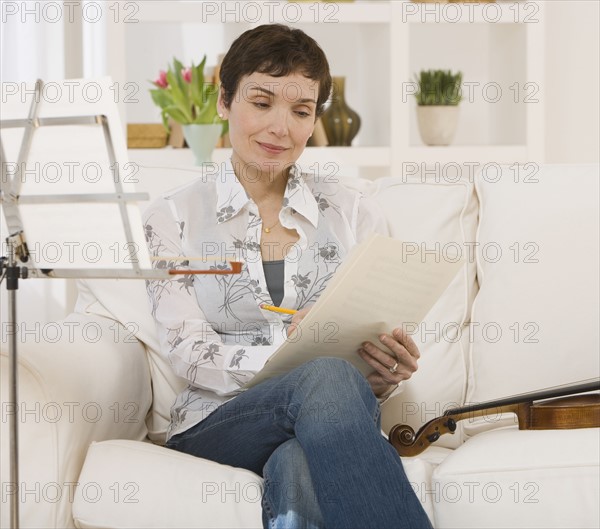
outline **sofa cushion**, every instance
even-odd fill
[[[74,494],[73,515],[76,526],[80,528],[182,528],[229,528],[262,527],[261,497],[263,480],[252,472],[199,458],[149,443],[124,440],[114,440],[91,444]],[[404,458],[404,467],[412,487],[417,491],[430,490],[433,470],[452,451],[433,446],[420,457]],[[434,505],[424,493],[423,498],[424,508],[432,521]]]
[[[410,322],[402,322],[412,335],[421,352],[418,371],[405,383],[403,392],[387,401],[383,406],[383,428],[387,432],[397,423],[407,424],[416,430],[424,423],[435,418],[448,409],[460,405],[465,397],[466,385],[466,364],[468,339],[467,324],[474,298],[477,292],[476,267],[472,249],[475,238],[478,206],[473,183],[466,179],[451,183],[441,182],[435,178],[394,177],[378,181],[375,196],[384,210],[392,236],[406,243],[407,253],[417,249],[428,254],[428,259],[464,259],[464,266],[420,325],[406,325]],[[445,436],[437,443],[441,446],[456,447],[461,441],[460,431],[453,436]]]
[[[261,500],[262,492],[262,479],[253,472],[220,464],[148,443],[120,440],[91,444],[79,480],[73,507],[73,516],[76,526],[80,528],[185,528],[262,528]]]
[[[19,335],[18,353],[18,403],[20,503],[21,527],[72,527],[71,506],[74,489],[90,442],[121,437],[142,440],[147,434],[144,418],[151,401],[150,381],[144,349],[138,341],[127,342],[122,328],[111,321],[74,314],[65,320],[30,329],[28,333]],[[2,504],[0,508],[0,528],[10,527],[8,506],[11,496],[9,455],[8,358],[3,351],[0,357],[0,401],[2,405],[2,419],[0,423],[0,481],[2,485]]]
[[[546,431],[518,430],[515,426],[484,432],[471,438],[446,458],[433,472],[432,485],[428,492],[434,507],[436,529],[455,528],[465,529],[486,527],[595,528],[600,527],[600,509],[598,498],[600,494],[599,465],[600,428]]]
[[[175,375],[166,356],[161,353],[156,334],[155,324],[150,312],[150,306],[145,287],[145,280],[95,279],[78,280],[79,295],[75,309],[77,313],[111,319],[122,324],[121,338],[127,342],[140,340],[145,346],[150,373],[152,392],[152,402],[146,417],[148,437],[153,441],[163,445],[166,440],[166,432],[170,419],[170,409],[177,395],[185,387],[185,382]]]
[[[168,425],[170,420],[170,409],[177,395],[185,387],[185,382],[174,373],[167,356],[160,351],[155,324],[150,312],[150,305],[143,280],[98,280],[84,279],[77,282],[79,294],[75,311],[90,315],[97,315],[121,322],[127,330],[129,340],[138,339],[145,345],[152,379],[153,401],[146,420],[149,439],[164,445]],[[178,167],[146,166],[138,164],[138,172],[134,175],[137,191],[148,193],[150,202],[170,189],[187,183],[193,179],[202,176],[202,169],[194,166]],[[141,209],[145,208],[147,204],[142,204]]]
[[[442,446],[432,446],[416,457],[402,457],[402,463],[408,480],[411,487],[421,502],[423,507],[433,526],[436,527],[433,498],[427,493],[431,488],[433,471],[448,455],[452,453],[451,449],[440,447]]]
[[[477,175],[476,188],[480,203],[480,220],[477,242],[477,261],[480,290],[473,308],[468,401],[474,403],[588,379],[600,373],[599,306],[599,165],[540,166],[536,171],[525,165],[518,174],[514,166],[504,167],[502,173]],[[466,431],[475,431],[503,424],[497,420],[477,420]]]

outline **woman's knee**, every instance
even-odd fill
[[[320,423],[337,423],[343,418],[354,414],[354,410],[364,406],[368,411],[370,416],[376,421],[379,415],[379,409],[378,402],[366,378],[349,362],[340,358],[328,357],[322,357],[310,361],[295,369],[292,376],[291,385],[293,389],[288,412],[296,421],[302,416],[311,416]]]
[[[302,375],[301,380],[307,383],[315,386],[326,392],[330,389],[336,392],[348,392],[352,394],[360,393],[363,396],[368,398],[372,396],[372,391],[368,382],[358,369],[348,361],[344,359],[333,357],[322,357],[309,361],[298,369],[302,369]]]
[[[315,493],[305,453],[297,439],[293,438],[280,445],[269,458],[263,469],[263,476],[270,487],[276,487],[279,495],[283,496],[286,502],[293,503],[303,503],[314,500]]]
[[[300,368],[314,376],[333,381],[337,379],[347,382],[351,379],[356,378],[357,380],[364,379],[360,372],[348,361],[344,359],[335,357],[319,357],[308,362]]]

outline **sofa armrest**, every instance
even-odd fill
[[[118,438],[144,440],[147,434],[145,418],[151,404],[151,381],[144,346],[116,322],[108,319],[71,313],[64,321],[17,329],[18,355],[18,378],[17,417],[19,428],[19,441],[21,521],[24,527],[73,527],[71,508],[73,494],[88,447],[91,442]],[[2,410],[0,454],[1,482],[9,483],[8,418],[11,412],[8,406],[8,347],[3,343],[1,358],[1,388]],[[9,509],[2,509],[1,526],[8,527]],[[8,494],[3,494],[3,501],[9,502]]]

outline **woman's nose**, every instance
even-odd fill
[[[274,108],[272,113],[269,125],[269,132],[274,134],[279,137],[287,136],[288,132],[288,117],[287,113],[284,109],[280,109]]]

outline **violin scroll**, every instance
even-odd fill
[[[393,427],[390,432],[389,435],[390,442],[395,446],[394,441],[396,441],[403,446],[411,446],[414,442],[416,438],[415,432],[412,427],[406,425],[402,425],[398,424]]]
[[[410,426],[397,424],[390,430],[389,437],[389,441],[394,447],[400,456],[414,456],[419,454],[431,444],[437,441],[444,433],[454,433],[457,427],[456,422],[453,418],[443,416],[426,423],[416,434]]]

